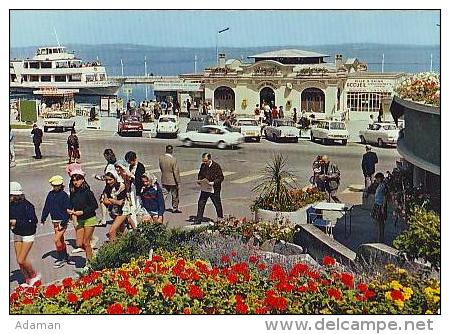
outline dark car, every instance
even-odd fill
[[[217,123],[213,117],[209,116],[199,116],[195,117],[192,117],[188,123],[187,125],[186,132],[189,131],[197,131],[205,125],[217,125]]]
[[[141,118],[139,116],[126,114],[121,116],[118,124],[118,128],[117,133],[121,136],[125,134],[134,134],[138,136],[142,136],[143,131],[143,127]]]

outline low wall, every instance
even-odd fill
[[[318,228],[310,224],[305,225],[298,225],[297,230],[294,235],[294,243],[300,246],[309,254],[320,263],[325,255],[334,257],[339,262],[345,265],[352,265],[356,259],[356,253],[330,237]]]

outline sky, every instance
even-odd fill
[[[221,46],[236,47],[248,47],[294,45],[318,45],[356,43],[409,44],[422,45],[438,45],[440,41],[440,12],[435,10],[255,10],[10,10],[10,47],[19,47],[43,45],[56,45],[55,29],[61,44],[107,44],[126,43],[173,47],[215,47],[217,40]],[[231,29],[218,35],[217,31],[228,27]]]

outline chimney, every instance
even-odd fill
[[[225,54],[223,53],[219,53],[219,67],[221,68],[225,68]]]
[[[335,62],[336,68],[338,71],[343,65],[342,55],[340,54],[336,54],[335,58]]]

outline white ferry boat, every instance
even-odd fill
[[[74,54],[67,51],[65,47],[59,46],[54,47],[44,47],[38,48],[35,56],[31,59],[21,60],[15,59],[10,61],[10,93],[26,93],[32,94],[34,90],[44,89],[50,87],[58,89],[69,89],[77,95],[97,95],[106,96],[116,95],[120,87],[121,83],[108,80],[105,68],[99,61],[91,62],[84,62],[80,59],[76,58]]]

